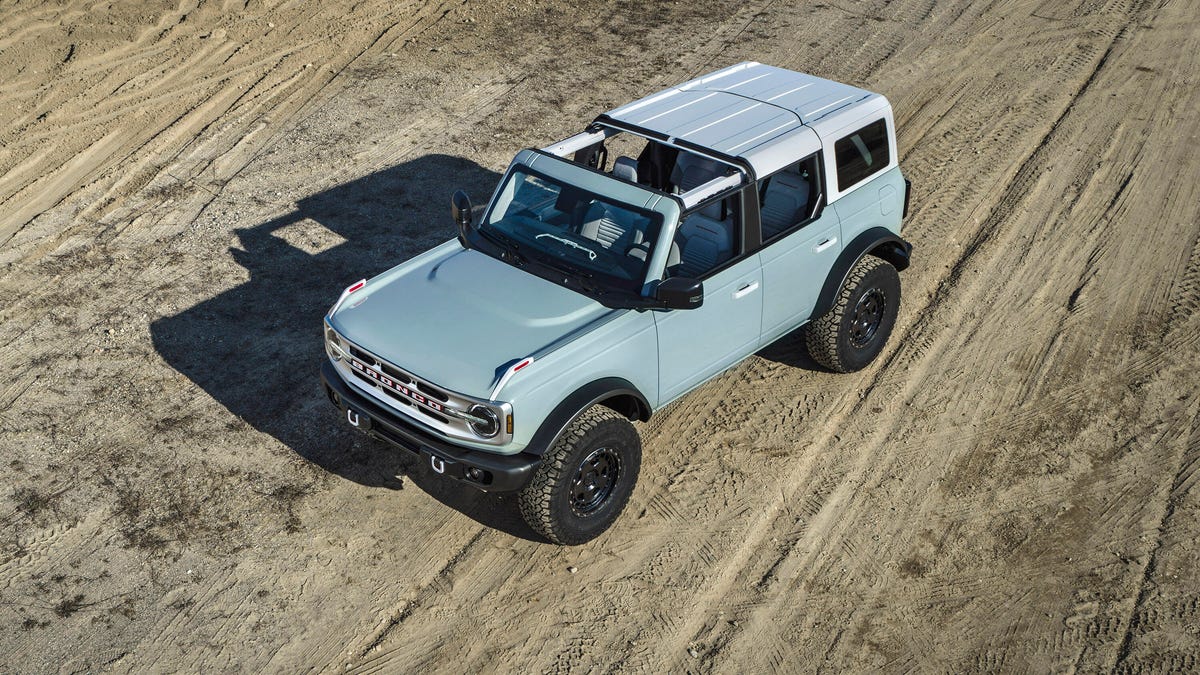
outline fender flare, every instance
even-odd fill
[[[631,383],[623,378],[611,377],[594,381],[581,387],[562,400],[543,421],[524,451],[530,454],[540,456],[555,443],[569,424],[584,411],[596,404],[617,396],[632,396],[637,403],[636,418],[642,421],[649,419],[651,412],[651,407],[642,393]]]
[[[873,227],[861,233],[841,251],[823,285],[811,316],[815,318],[823,315],[832,307],[836,297],[854,265],[866,255],[874,255],[887,261],[901,271],[907,268],[910,263],[912,245],[892,231],[882,227]]]

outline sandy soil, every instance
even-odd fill
[[[1200,669],[1200,400],[1195,365],[1200,355],[1200,22],[1193,3],[1177,0],[1068,0],[642,3],[358,0],[27,2],[0,2],[0,467],[0,671],[600,671],[1152,671]],[[485,196],[514,150],[564,137],[610,106],[744,58],[790,67],[884,91],[896,106],[903,166],[916,187],[906,234],[917,247],[896,332],[882,360],[855,376],[822,373],[792,335],[718,378],[640,428],[647,449],[639,488],[615,529],[590,545],[564,549],[541,543],[519,522],[513,501],[442,486],[416,464],[342,426],[319,390],[320,316],[346,282],[376,273],[453,235],[446,205],[455,186]]]

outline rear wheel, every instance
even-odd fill
[[[852,372],[863,368],[876,358],[887,342],[897,317],[901,294],[898,271],[890,263],[868,254],[857,262],[850,272],[830,310],[809,324],[806,330],[806,342],[811,357],[822,365],[836,372]]]
[[[531,528],[555,543],[571,545],[584,543],[603,533],[621,513],[631,494],[640,469],[641,445],[637,432],[625,417],[605,406],[594,406],[575,419],[546,454],[529,485],[520,492],[518,501],[523,518]]]

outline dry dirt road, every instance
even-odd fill
[[[0,467],[0,671],[723,671],[1194,671],[1200,668],[1200,396],[1200,142],[1200,15],[1193,0],[911,0],[661,3],[349,0],[0,2]],[[568,135],[600,111],[678,81],[749,58],[881,90],[896,107],[903,164],[916,189],[906,231],[916,249],[893,342],[877,365],[840,377],[816,369],[794,335],[741,364],[641,427],[647,455],[631,506],[610,533],[582,548],[541,544],[518,522],[512,501],[442,487],[413,462],[349,431],[319,393],[320,317],[345,283],[380,271],[452,235],[447,196],[457,186],[485,196],[514,150]]]

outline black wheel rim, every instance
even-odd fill
[[[572,481],[570,492],[570,502],[573,512],[579,515],[587,515],[594,512],[602,506],[612,493],[620,471],[620,460],[615,451],[605,446],[592,451],[580,464]]]
[[[849,335],[851,345],[856,348],[863,348],[869,345],[877,334],[882,321],[886,304],[886,296],[882,290],[877,288],[872,288],[862,295],[858,301],[851,316]]]

